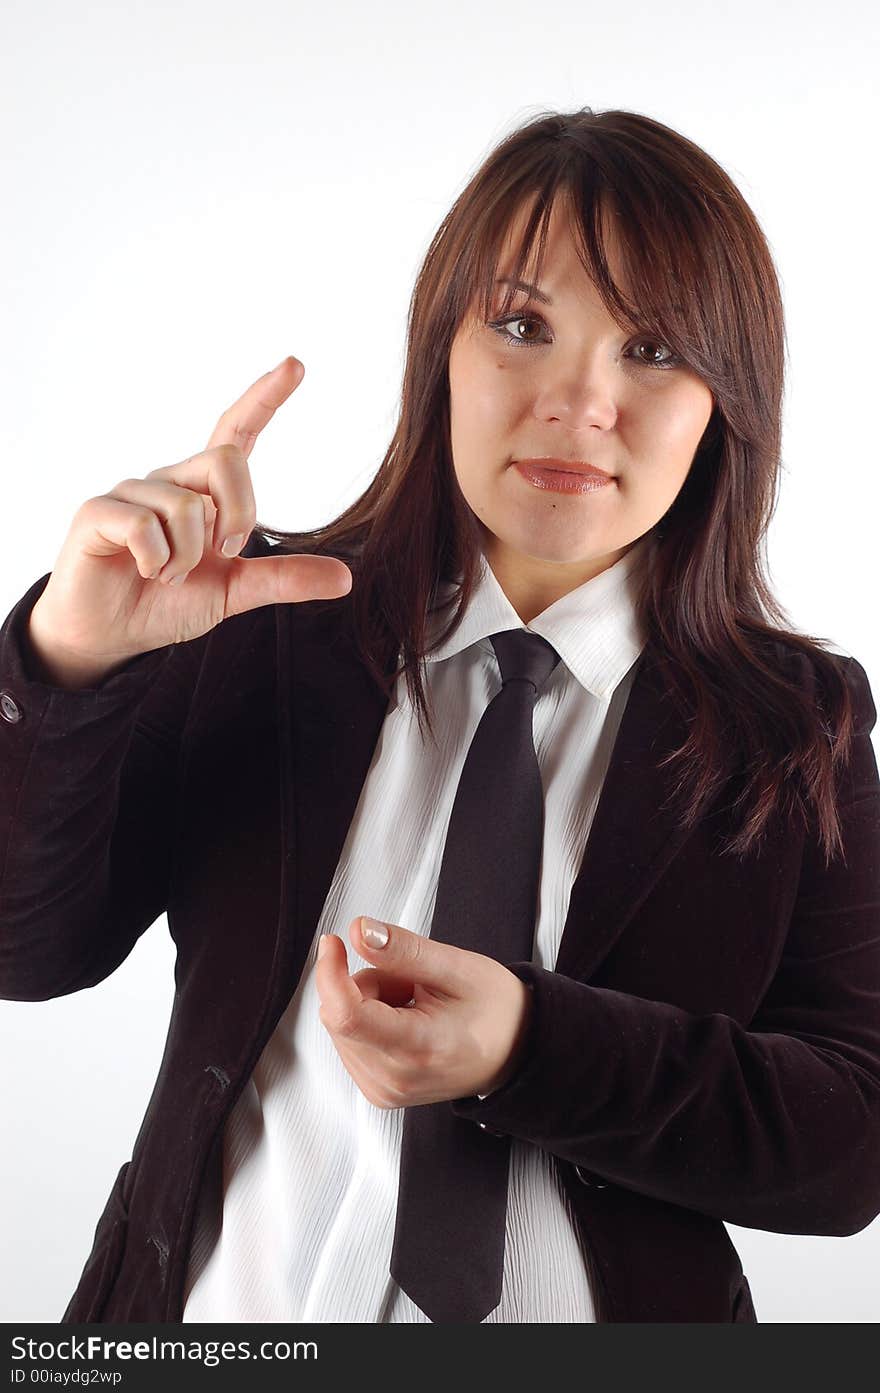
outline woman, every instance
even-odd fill
[[[854,1234],[880,1213],[880,938],[877,927],[878,777],[869,734],[877,715],[862,666],[787,628],[760,567],[779,466],[784,333],[778,285],[765,238],[736,187],[703,150],[660,123],[630,112],[585,110],[536,118],[502,142],[469,182],[433,239],[413,293],[400,423],[367,492],[329,526],[300,534],[258,527],[246,461],[259,432],[302,377],[288,358],[223,415],[204,453],[123,484],[80,509],[55,568],[16,605],[0,633],[0,678],[7,743],[2,995],[40,1000],[102,981],[165,909],[177,948],[176,995],[164,1060],[131,1160],[122,1165],[65,1320],[755,1321],[748,1283],[722,1222],[796,1233]],[[503,756],[484,762],[461,822],[456,795],[496,698],[512,711],[508,640],[549,659],[526,683],[534,746],[497,744],[520,761],[505,798]],[[482,948],[496,901],[520,878],[536,909],[526,950]],[[530,757],[540,772],[531,846],[497,871]],[[451,1159],[432,1173],[437,1147],[417,1145],[421,1120],[436,1119]],[[473,1190],[469,1252],[455,1235]]]

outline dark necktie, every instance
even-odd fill
[[[533,709],[537,695],[558,661],[558,654],[542,636],[520,629],[498,633],[491,638],[500,667],[503,686],[486,707],[467,753],[451,812],[439,877],[430,937],[507,962],[532,960],[543,836],[543,792],[533,739]],[[397,1212],[390,1267],[391,1276],[433,1322],[479,1323],[501,1300],[511,1139],[453,1114],[449,1100],[407,1108],[404,1115]]]

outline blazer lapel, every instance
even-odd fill
[[[351,632],[350,607],[344,603],[307,602],[279,609],[278,646],[278,717],[281,734],[282,853],[289,921],[292,925],[283,984],[285,996],[294,989],[314,934],[377,744],[389,701],[360,658]]]
[[[350,606],[320,602],[281,608],[287,622],[279,624],[279,720],[282,730],[282,805],[290,810],[284,821],[284,862],[293,928],[290,971],[284,986],[289,994],[299,976],[370,766],[390,701],[359,659],[349,618]],[[661,679],[650,642],[639,659],[579,871],[575,879],[555,969],[585,982],[592,976],[688,835],[677,828],[668,802],[673,780],[658,764],[687,737],[686,726]],[[386,672],[393,672],[397,654],[386,663]]]
[[[621,721],[580,867],[571,891],[569,907],[555,965],[557,971],[586,982],[592,977],[689,834],[678,828],[671,804],[674,780],[660,763],[688,737],[685,722],[660,674],[654,650],[649,642],[642,652]]]

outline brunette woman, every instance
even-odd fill
[[[399,424],[366,493],[327,526],[293,534],[258,525],[247,461],[258,435],[303,376],[290,356],[223,414],[204,452],[123,483],[80,508],[52,572],[32,585],[0,630],[3,864],[0,993],[11,1000],[42,1000],[101,982],[164,911],[177,949],[176,991],[166,1050],[141,1131],[118,1175],[65,1321],[755,1321],[749,1286],[723,1222],[787,1233],[852,1235],[880,1213],[880,814],[871,687],[859,661],[791,628],[764,575],[762,554],[779,478],[785,330],[778,281],[764,234],[733,180],[694,142],[645,115],[585,110],[541,115],[505,138],[470,179],[434,237],[413,291]],[[518,916],[526,938],[503,937]]]

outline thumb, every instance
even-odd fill
[[[266,605],[280,603],[294,603],[317,599],[334,599],[349,593],[352,585],[352,575],[348,565],[335,557],[307,554],[243,558],[235,558],[230,562],[227,585],[226,617]]]

